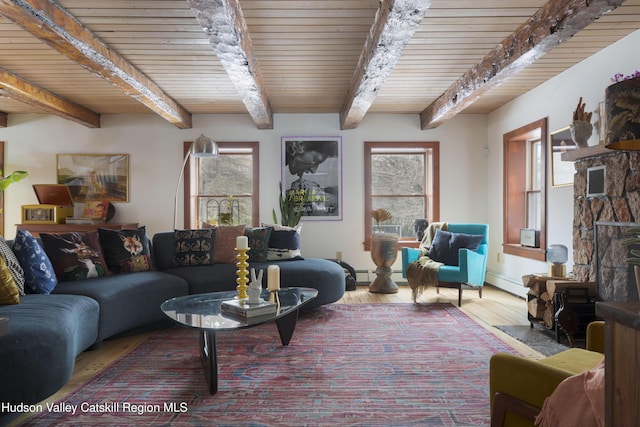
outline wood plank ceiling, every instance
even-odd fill
[[[459,113],[488,113],[634,31],[640,28],[640,0],[389,0],[0,0],[0,126],[11,113],[53,113],[90,127],[100,127],[99,115],[156,113],[179,128],[191,128],[191,114],[222,113],[249,113],[259,129],[273,128],[273,113],[340,113],[341,129],[355,128],[367,113],[399,113],[420,114],[423,129],[435,127]]]

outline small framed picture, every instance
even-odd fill
[[[98,221],[106,221],[109,208],[110,202],[106,201],[85,201],[82,218],[95,220]]]
[[[605,165],[601,165],[587,168],[587,197],[595,197],[602,196],[606,195],[606,169]]]
[[[561,157],[563,153],[577,149],[575,142],[571,139],[570,127],[566,127],[553,132],[552,131],[550,140],[551,146],[550,154],[551,158],[552,182],[553,187],[567,186],[573,184],[575,171],[574,166],[574,162],[566,161],[562,161]]]

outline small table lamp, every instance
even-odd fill
[[[566,271],[565,264],[568,258],[568,250],[566,246],[557,244],[549,246],[547,250],[547,260],[550,264],[550,277],[566,277]]]

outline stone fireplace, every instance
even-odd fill
[[[628,254],[629,248],[619,244],[620,240],[625,237],[622,225],[629,226],[640,222],[640,152],[611,150],[599,145],[564,153],[562,160],[575,160],[573,237],[574,277],[581,281],[595,281],[599,299],[624,301],[638,299],[633,271],[624,261]],[[603,194],[596,196],[588,196],[588,172],[599,166],[604,166],[605,172]]]

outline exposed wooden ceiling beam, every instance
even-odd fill
[[[0,0],[0,14],[20,26],[40,40],[76,62],[96,75],[106,80],[179,128],[183,129],[192,128],[191,115],[181,106],[165,93],[152,81],[115,51],[99,39],[74,17],[53,0]]]
[[[250,37],[238,0],[187,0],[202,28],[209,37],[210,43],[230,78],[249,113],[259,129],[273,129],[273,115]]]
[[[625,0],[552,0],[547,3],[526,22],[488,54],[477,64],[463,75],[420,114],[421,128],[427,129],[436,127],[465,109],[488,91],[521,71],[558,45],[567,40],[603,15],[620,6]]]
[[[0,94],[18,101],[48,112],[91,128],[100,128],[100,115],[82,106],[69,101],[43,88],[34,85],[22,79],[16,75],[6,70],[0,69]]]
[[[348,93],[340,112],[341,130],[357,128],[370,107],[386,79],[394,68],[401,56],[405,47],[411,39],[430,6],[432,0],[382,0],[375,17],[374,23],[369,33],[350,84]]]

